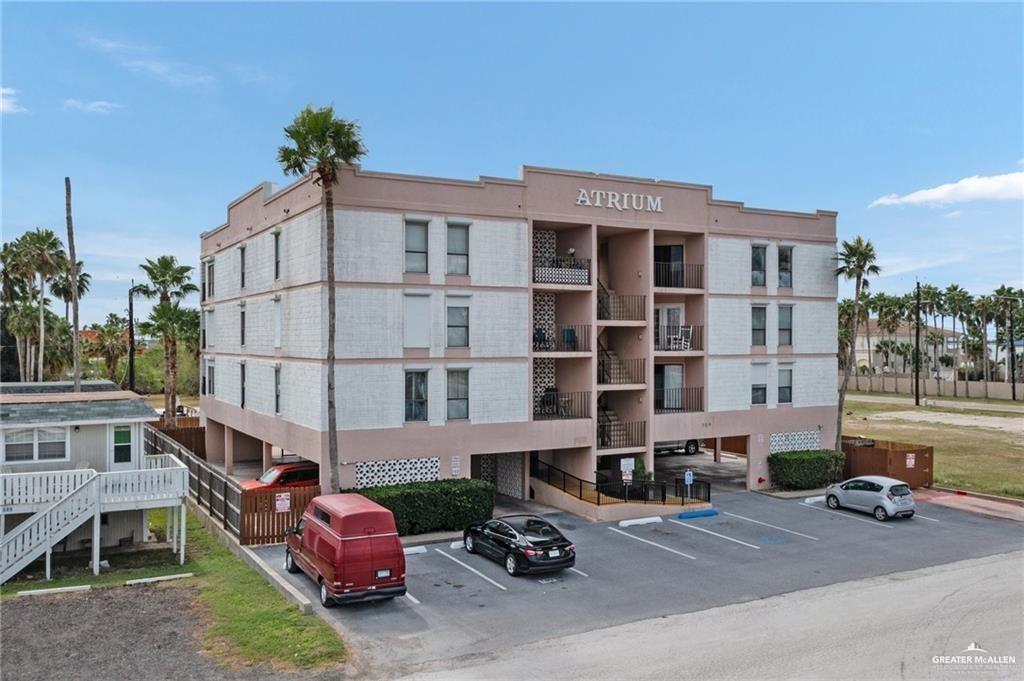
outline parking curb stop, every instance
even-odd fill
[[[717,510],[712,508],[710,509],[704,509],[697,511],[687,512],[681,513],[676,516],[677,519],[686,519],[717,516],[720,512]]]
[[[651,516],[642,518],[628,519],[619,521],[618,526],[621,527],[630,527],[630,526],[664,522],[660,516]]]

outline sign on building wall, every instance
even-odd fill
[[[460,456],[456,455],[451,457],[451,473],[452,477],[461,477],[461,461]]]
[[[635,211],[659,213],[663,212],[662,197],[658,196],[625,192],[619,192],[599,190],[587,190],[580,187],[576,201],[577,206],[601,207],[616,210],[620,212],[629,211]]]

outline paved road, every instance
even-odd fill
[[[927,400],[930,405],[944,408],[993,411],[1024,414],[1024,405],[1001,404],[969,401],[947,400],[922,396],[922,401]],[[915,405],[913,397],[865,395],[850,393],[845,400],[849,401],[909,405]]]
[[[1022,614],[1024,553],[1014,553],[854,581],[683,615],[654,619],[544,641],[487,655],[446,661],[406,678],[420,680],[473,680],[521,678],[524,669],[541,670],[545,679],[815,679],[835,678],[877,681],[888,679],[972,680],[1024,678],[1024,618]],[[971,666],[935,663],[934,656],[957,656],[974,642],[992,656],[1015,656],[1015,663]]]
[[[487,656],[536,642],[654,618],[670,617],[842,582],[1024,549],[1021,524],[923,503],[916,518],[880,523],[869,516],[750,493],[717,495],[715,502],[721,516],[622,528],[615,524],[592,523],[563,512],[546,515],[578,545],[577,571],[548,576],[508,577],[500,565],[447,544],[433,545],[407,559],[407,584],[411,598],[323,610],[318,604],[315,611],[347,630],[353,649],[361,652],[365,664],[355,664],[374,678],[390,678],[419,669],[421,664],[472,656]],[[315,599],[315,584],[304,575],[283,574],[281,546],[256,549],[291,582]],[[885,623],[902,622],[899,611],[879,614]]]

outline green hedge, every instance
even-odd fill
[[[775,486],[785,489],[799,490],[819,488],[842,479],[845,457],[842,452],[831,450],[812,450],[808,451],[794,451],[771,454],[768,458],[769,469],[772,482]]]
[[[374,487],[353,490],[391,510],[395,517],[398,533],[403,536],[443,530],[462,530],[471,523],[492,518],[495,495],[495,488],[490,482],[473,479],[448,479],[436,481]]]

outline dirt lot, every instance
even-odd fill
[[[1008,418],[1001,416],[987,416],[946,412],[898,411],[894,412],[878,413],[870,416],[868,420],[899,420],[960,426],[1000,430],[1024,437],[1024,419],[1018,418]]]
[[[196,606],[196,588],[181,584],[157,586],[115,587],[61,595],[5,598],[0,606],[0,676],[6,681],[47,681],[54,679],[143,679],[149,681],[249,681],[284,681],[298,678],[323,680],[340,677],[340,672],[302,673],[301,677],[281,674],[268,667],[226,669],[202,650],[201,635],[204,629],[204,615]]]

